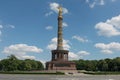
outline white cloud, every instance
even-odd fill
[[[35,59],[35,56],[23,55],[25,56],[20,56],[17,58],[24,59]]]
[[[45,14],[45,16],[49,16],[53,14],[53,12],[51,10],[50,12]]]
[[[3,24],[2,26],[0,23],[0,37],[2,34]],[[16,27],[12,25],[7,25],[6,27],[14,28]]]
[[[53,50],[57,48],[57,38],[53,38],[50,42],[50,43],[47,47],[47,49]]]
[[[6,26],[9,28],[15,28],[15,26],[14,25],[10,25],[10,24]]]
[[[85,38],[83,38],[79,36],[76,35],[71,38],[78,40],[80,42],[84,42],[82,43],[87,42],[89,41]]]
[[[105,1],[104,0],[100,0],[100,5],[104,5],[105,3]]]
[[[51,10],[57,13],[58,13],[58,10],[59,4],[54,2],[49,4]]]
[[[86,0],[86,3],[89,3],[89,0]]]
[[[86,3],[90,6],[88,7],[93,8],[97,5],[104,5],[105,4],[105,0],[92,0],[92,1],[90,0],[86,0]]]
[[[101,49],[101,52],[108,54],[114,53],[116,51],[120,51],[120,43],[116,42],[112,42],[108,44],[100,43],[95,44],[95,47]]]
[[[110,50],[101,50],[102,53],[108,54],[112,54],[113,52]]]
[[[115,27],[115,28],[120,29],[120,15],[113,17],[112,18],[107,20],[106,23],[110,24]]]
[[[15,26],[14,25],[6,24],[5,25],[1,24],[0,25],[0,42],[3,40],[1,39],[2,33],[2,29],[5,28],[15,28]]]
[[[1,29],[0,32],[0,38],[2,34],[2,33]]]
[[[68,9],[67,8],[63,8],[63,14],[67,14],[68,13]]]
[[[4,25],[4,27],[1,23],[0,25],[0,43],[2,41],[1,37],[2,35],[2,31],[3,27],[10,28],[15,28],[15,26],[13,25]]]
[[[98,31],[99,29],[98,33],[100,36],[104,36],[109,37],[116,36],[120,35],[120,31],[116,29],[113,25],[106,23],[101,22],[97,24],[96,25],[95,27]]]
[[[47,25],[46,30],[52,30],[53,28],[53,26],[48,26]]]
[[[115,17],[114,17],[105,21],[106,22],[100,22],[95,25],[95,29],[99,30],[98,31],[98,34],[101,36],[111,37],[114,36],[119,36],[120,34],[120,15]]]
[[[110,1],[115,2],[117,0],[112,0]]]
[[[47,47],[47,49],[53,50],[57,48],[57,38],[56,37],[54,38],[50,41],[50,43]],[[63,38],[63,47],[65,50],[69,50],[71,48],[69,44],[69,40],[64,40]]]
[[[50,5],[49,5],[51,10],[57,13],[58,13],[58,8],[60,5],[60,4],[53,2],[54,3],[50,3]],[[63,14],[67,14],[68,13],[68,9],[67,9],[63,7]]]
[[[48,16],[53,14],[53,12],[58,13],[58,7],[61,5],[59,3],[53,2],[54,3],[50,3],[49,6],[51,11],[50,12],[45,14],[45,16]],[[62,7],[63,9],[63,14],[67,14],[69,12],[67,8]]]
[[[82,56],[87,55],[91,54],[90,53],[86,51],[79,51],[78,54]]]
[[[39,48],[38,48],[35,46],[29,46],[26,44],[13,44],[15,45],[11,45],[7,47],[6,46],[2,52],[9,55],[12,54],[16,56],[17,58],[22,59],[35,59],[35,57],[34,56],[30,56],[26,53],[39,53],[43,52],[43,50]]]
[[[4,26],[0,25],[0,29],[4,28],[2,27]]]
[[[2,40],[1,41],[2,32],[3,31],[1,31],[3,27],[3,25],[0,25],[0,43]]]
[[[69,52],[69,56],[70,60],[76,60],[84,57],[85,56],[90,55],[90,53],[86,51],[80,51],[76,53],[72,52]]]
[[[96,6],[100,5],[101,6],[105,5],[105,3],[109,2],[106,0],[87,0],[85,1],[89,6],[90,8],[94,8]],[[108,0],[111,2],[115,2],[117,0]]]
[[[2,31],[1,31],[3,27],[4,26],[0,25],[0,37],[2,35]]]
[[[2,31],[0,29],[0,37],[2,35]]]
[[[89,5],[90,8],[94,8],[94,7],[96,4],[96,2],[94,2],[90,4]]]
[[[79,59],[79,56],[73,52],[69,52],[69,54],[68,55],[70,60],[75,60]]]
[[[69,25],[65,22],[62,23],[63,27],[67,27]]]

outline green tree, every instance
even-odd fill
[[[44,70],[44,66],[43,65],[40,61],[36,61],[36,62],[38,66],[37,65],[37,70]]]
[[[0,60],[0,71],[1,71],[3,66]]]
[[[23,62],[19,65],[21,68],[20,70],[27,71],[31,70],[32,69],[31,64],[25,61],[21,61]]]
[[[76,64],[77,71],[78,70],[85,70],[86,68],[86,64],[84,60],[80,59],[81,60],[76,61],[78,60],[74,61]]]
[[[8,59],[12,61],[14,60],[18,60],[14,55],[10,55],[9,57],[8,55]]]
[[[104,60],[100,60],[98,63],[98,70],[103,71],[108,71],[108,65],[106,61]]]
[[[118,58],[113,59],[114,64],[114,68],[116,71],[120,71],[120,57],[116,57]]]
[[[86,66],[87,66],[86,70],[91,71],[96,71],[97,69],[97,60],[90,60],[92,61],[88,60],[86,62]]]
[[[31,70],[36,70],[38,66],[37,62],[34,60],[26,59],[25,61],[31,65]]]
[[[2,70],[9,71],[13,71],[17,70],[19,60],[18,62],[18,59],[13,55],[12,55],[7,58],[9,59],[5,59],[1,60],[2,68]]]
[[[19,70],[24,71],[37,70],[43,70],[44,69],[43,65],[40,61],[30,60],[31,59],[21,60],[17,59],[14,55],[10,55],[10,56],[7,57],[9,58],[1,60],[0,63],[0,70],[5,71],[14,71]]]
[[[7,59],[3,59],[5,60],[1,60],[2,68],[3,71],[9,71],[9,69],[10,61]]]

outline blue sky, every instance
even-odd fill
[[[14,54],[17,58],[22,59],[34,59],[43,61],[43,62],[51,60],[51,50],[56,49],[57,31],[57,18],[58,12],[57,8],[60,4],[63,8],[63,25],[64,49],[70,50],[69,51],[69,58],[70,60],[81,59],[97,59],[112,58],[119,57],[120,55],[120,4],[120,0],[68,0],[17,0],[0,0],[0,59],[4,59],[5,58],[11,54]]]

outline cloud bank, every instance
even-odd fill
[[[95,44],[95,47],[101,50],[101,52],[107,54],[111,54],[117,51],[120,51],[120,43],[118,42],[112,42],[108,44],[103,43],[99,43]]]
[[[22,59],[35,59],[35,56],[30,56],[26,53],[39,53],[43,52],[43,50],[39,48],[38,48],[35,46],[30,46],[26,44],[13,44],[15,45],[11,45],[7,47],[6,46],[2,52],[3,53],[10,55],[12,54],[16,56],[17,58]]]
[[[104,22],[100,22],[95,25],[95,29],[99,30],[98,31],[98,35],[108,37],[116,36],[120,36],[120,15],[113,17],[112,18],[107,20]]]

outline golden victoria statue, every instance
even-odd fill
[[[62,17],[62,7],[60,5],[58,8],[59,13],[59,17]]]

